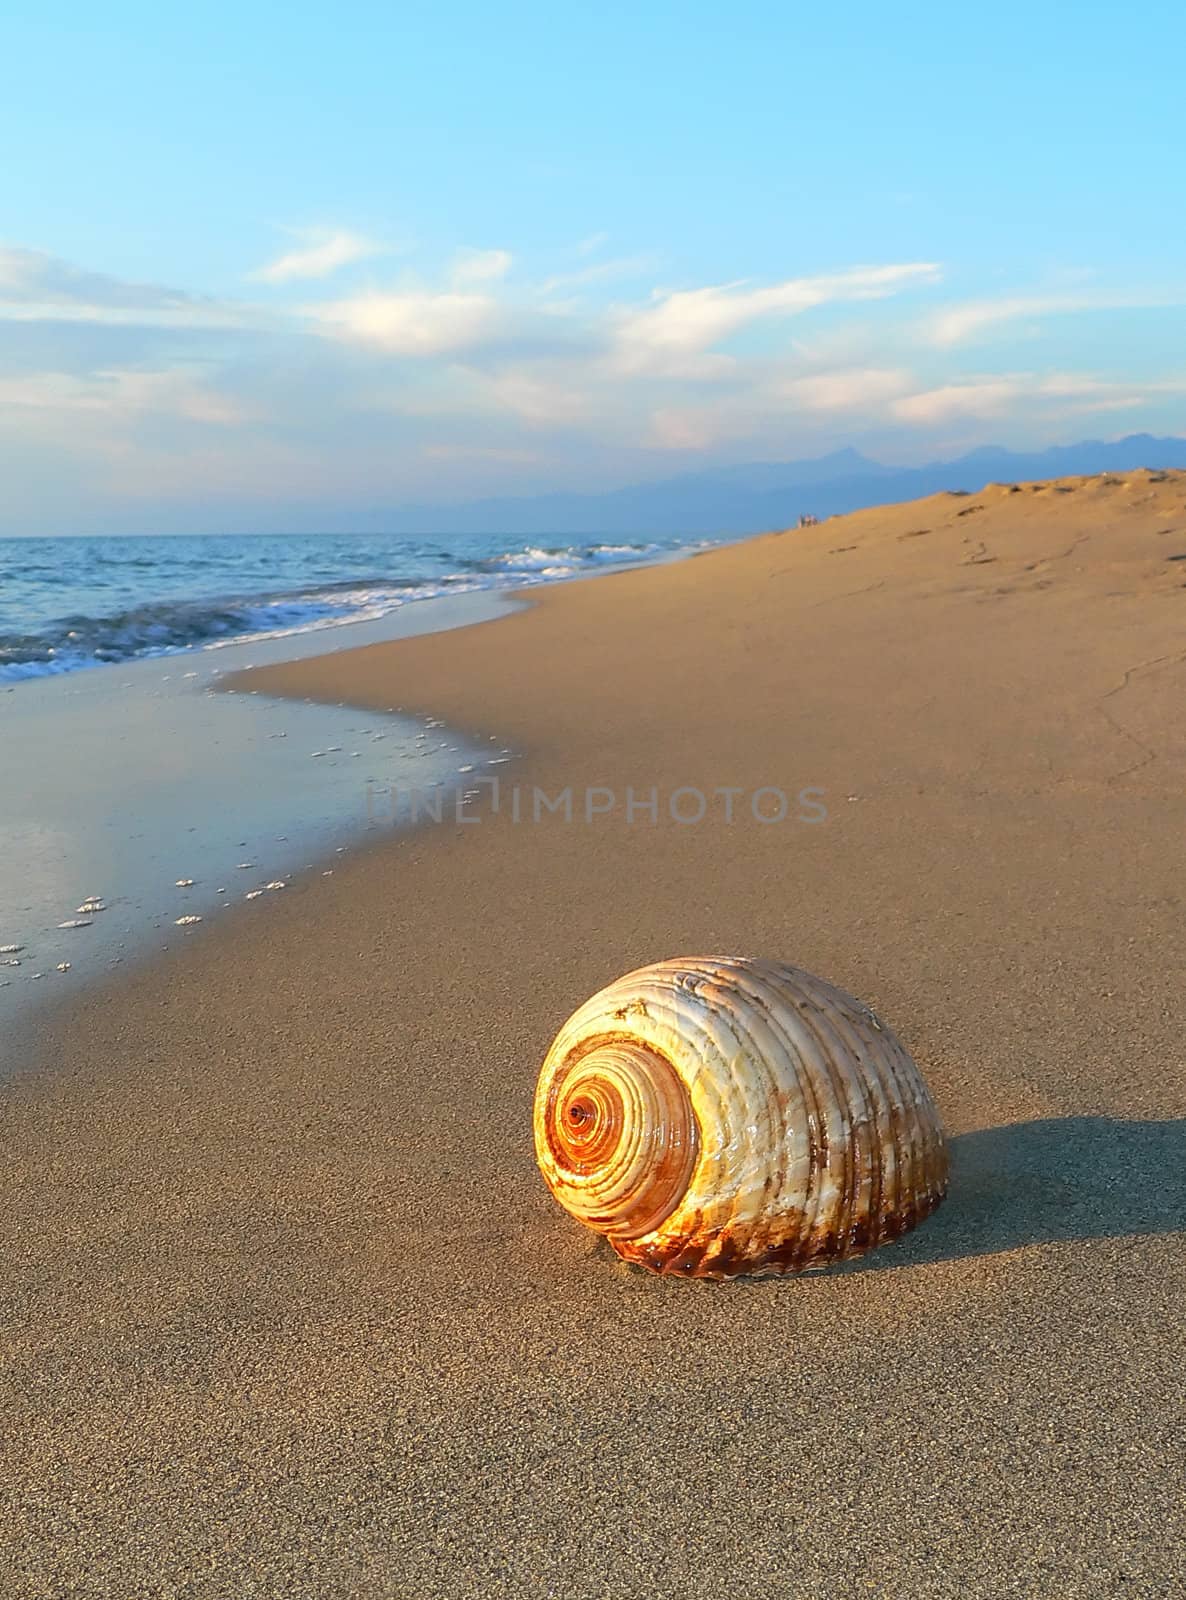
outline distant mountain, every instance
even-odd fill
[[[686,474],[658,482],[597,494],[556,493],[529,497],[485,499],[451,506],[412,505],[374,512],[367,523],[392,532],[445,533],[513,532],[525,536],[592,536],[667,533],[715,534],[756,532],[791,525],[805,512],[824,517],[883,503],[905,501],[950,489],[976,491],[991,481],[1019,481],[1145,468],[1186,467],[1186,438],[1136,435],[1115,442],[1089,441],[1023,454],[989,445],[952,460],[907,468],[888,467],[847,448],[812,460],[736,465]]]

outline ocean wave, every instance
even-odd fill
[[[623,564],[646,561],[669,547],[656,543],[620,544],[599,543],[556,546],[530,546],[479,559],[471,564],[479,570],[495,572],[504,571],[554,573],[560,569],[576,571],[589,564]]]
[[[412,601],[484,589],[519,587],[565,579],[591,569],[641,564],[676,551],[656,543],[588,543],[553,547],[530,545],[475,560],[453,557],[459,570],[427,576],[337,578],[282,592],[187,600],[154,601],[97,615],[77,613],[58,618],[32,633],[0,632],[0,682],[56,675],[91,667],[310,632],[358,622],[379,620]]]
[[[266,596],[233,597],[217,600],[156,602],[97,616],[77,614],[66,616],[34,634],[0,634],[0,678],[21,678],[58,674],[83,668],[304,631],[315,627],[380,617],[424,592],[443,593],[443,586],[409,578],[394,584],[332,583],[316,589]]]

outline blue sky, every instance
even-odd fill
[[[1178,6],[904,5],[529,5],[492,6],[153,6],[59,7],[5,23],[4,174],[0,187],[0,530],[285,526],[285,516],[348,529],[352,507],[627,483],[718,462],[797,457],[850,443],[892,461],[923,460],[991,441],[1022,447],[1141,431],[1186,433],[1186,239],[1179,69],[1186,28]]]

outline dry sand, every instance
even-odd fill
[[[391,836],[286,896],[74,1005],[42,1039],[40,1069],[4,1092],[4,1461],[0,1521],[14,1544],[4,1597],[553,1597],[557,1599],[1166,1595],[1182,1593],[1186,1171],[1183,894],[1186,863],[1186,476],[1136,473],[873,510],[660,568],[554,589],[506,621],[257,672],[253,684],[271,691],[421,709],[525,752],[502,776],[521,785],[825,789],[827,823],[700,824],[486,820]],[[553,1031],[580,1000],[631,965],[690,951],[785,957],[850,988],[889,1018],[922,1064],[954,1139],[954,1189],[936,1218],[862,1267],[804,1279],[715,1287],[631,1273],[553,1204],[536,1175],[529,1134],[533,1079]]]

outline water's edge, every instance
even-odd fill
[[[438,720],[265,695],[250,686],[250,668],[495,620],[521,608],[511,597],[485,592],[421,603],[380,621],[336,629],[331,652],[324,634],[228,648],[206,674],[160,674],[169,661],[139,662],[116,671],[42,679],[0,699],[0,731],[7,757],[0,775],[0,944],[21,946],[0,964],[0,1074],[10,1077],[38,1055],[39,1024],[55,1007],[88,998],[121,973],[194,939],[209,937],[232,910],[263,917],[280,888],[306,891],[345,855],[408,826],[371,806],[371,794],[399,784],[444,794],[446,806],[491,762],[508,762],[515,752],[459,735]],[[103,909],[86,912],[91,895]]]

